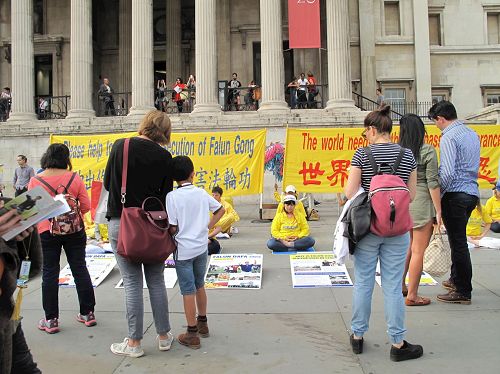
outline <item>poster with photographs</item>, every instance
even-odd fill
[[[175,263],[173,259],[172,254],[165,262],[164,276],[165,288],[170,289],[174,288],[177,281],[177,274],[175,268]],[[122,289],[124,288],[123,284],[123,280],[122,278],[114,288]],[[143,289],[148,289],[144,274],[144,268],[143,270]]]
[[[99,286],[102,282],[112,271],[116,264],[116,259],[114,254],[86,254],[86,263],[91,279],[93,287]],[[68,263],[60,272],[59,277],[59,286],[64,287],[76,287],[74,278]]]
[[[337,287],[349,287],[353,285],[350,277],[345,266],[337,264],[335,260],[335,255],[331,252],[313,252],[311,253],[303,253],[290,256],[290,262],[292,278],[293,288]]]
[[[210,261],[205,278],[205,288],[210,289],[261,289],[263,257],[263,254],[219,254],[211,256]]]
[[[419,286],[433,286],[437,285],[437,281],[429,274],[424,271],[422,271],[422,273],[420,281]],[[375,279],[378,285],[381,286],[381,281],[380,264],[381,263],[377,262],[376,272]],[[405,279],[405,282],[408,286],[408,283],[409,279],[408,274]]]

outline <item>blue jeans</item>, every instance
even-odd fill
[[[351,330],[358,337],[362,337],[369,327],[369,323],[377,260],[380,260],[380,268],[384,298],[385,319],[388,327],[387,332],[392,344],[402,343],[406,331],[405,326],[405,309],[401,283],[405,265],[406,254],[410,241],[409,233],[394,237],[380,237],[371,233],[359,242],[355,249],[354,258],[354,271],[355,279],[354,283]]]
[[[197,290],[204,287],[208,253],[205,252],[195,257],[187,260],[176,260],[175,263],[176,272],[178,277],[180,291],[183,296],[195,294]]]
[[[149,292],[150,302],[157,335],[164,335],[170,331],[169,314],[167,294],[163,275],[165,267],[165,263],[151,264],[145,264],[130,262],[116,252],[120,222],[119,218],[112,218],[108,224],[109,239],[119,267],[123,280],[123,284],[125,292],[126,312],[128,327],[128,337],[132,339],[142,340],[144,331],[143,324],[144,313],[143,292],[143,270]]]
[[[286,246],[278,240],[274,238],[269,239],[267,243],[268,248],[276,252],[285,252],[297,250],[305,250],[315,245],[315,240],[309,236],[305,237],[301,238],[294,241],[294,247],[288,247]]]

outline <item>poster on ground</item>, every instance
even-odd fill
[[[164,276],[165,288],[170,289],[174,288],[177,281],[177,274],[175,268],[175,263],[171,255],[165,262]],[[123,279],[120,280],[114,288],[120,289],[124,289],[123,283]],[[143,289],[148,289],[144,273],[144,268],[143,271]]]
[[[303,253],[290,256],[290,263],[293,287],[294,288],[338,287],[349,287],[353,285],[345,265],[341,265],[337,264],[333,253],[329,252],[316,252],[312,253]]]
[[[433,286],[437,285],[437,282],[431,275],[424,271],[422,271],[422,273],[420,281],[419,286]],[[380,264],[379,262],[377,263],[375,279],[378,285],[381,286],[382,281],[381,278],[380,268]],[[408,274],[405,279],[405,284],[409,285],[408,284],[409,280]]]
[[[205,288],[210,289],[261,289],[262,276],[263,254],[220,254],[211,256],[210,261],[205,278]]]
[[[116,264],[116,260],[114,254],[86,254],[86,263],[91,279],[93,287],[98,287],[102,282],[112,271]],[[76,287],[74,279],[69,264],[68,264],[60,271],[59,278],[59,287]]]

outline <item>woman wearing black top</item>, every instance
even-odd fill
[[[109,192],[108,206],[107,211],[109,238],[122,276],[125,293],[128,328],[128,335],[123,342],[111,344],[111,351],[116,354],[132,357],[141,357],[144,353],[140,344],[143,337],[143,318],[144,314],[143,295],[143,267],[146,281],[149,291],[151,306],[158,336],[158,349],[162,351],[169,350],[173,339],[170,328],[167,296],[164,281],[164,263],[152,264],[133,263],[118,254],[116,250],[122,209],[121,198],[121,186],[124,140],[122,139],[115,142],[112,148],[104,176],[104,186]],[[173,182],[171,174],[171,154],[161,146],[170,144],[171,124],[167,114],[154,110],[146,114],[139,127],[139,136],[131,139],[129,150],[126,207],[140,207],[146,198],[151,196],[159,198],[164,203],[167,193],[173,189]]]
[[[356,245],[354,257],[354,270],[355,276],[352,311],[351,328],[351,345],[354,353],[363,353],[363,335],[367,331],[371,312],[371,303],[375,278],[376,265],[379,260],[384,298],[384,304],[388,335],[392,344],[390,355],[391,360],[400,361],[417,358],[424,354],[421,345],[413,345],[403,340],[406,331],[405,324],[405,308],[401,285],[401,278],[403,274],[407,249],[410,241],[409,232],[400,235],[391,237],[383,237],[370,233]],[[381,166],[382,172],[386,173],[390,171],[391,167],[386,165],[393,165],[400,152],[400,146],[391,142],[390,134],[392,130],[392,123],[389,106],[384,106],[378,110],[369,113],[365,118],[363,136],[368,140],[369,146],[377,164]],[[355,195],[360,186],[368,193],[371,179],[376,172],[371,165],[364,149],[360,147],[355,153],[351,162],[351,167],[345,193],[349,199]],[[404,155],[396,171],[397,175],[406,183],[410,193],[410,199],[414,198],[416,191],[416,163],[411,150],[405,149]]]

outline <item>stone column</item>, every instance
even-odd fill
[[[8,121],[28,121],[36,119],[34,101],[34,95],[35,91],[34,82],[34,64],[33,41],[33,5],[32,0],[17,0],[11,2],[12,52],[12,58],[11,62],[12,70],[12,112]]]
[[[217,99],[217,59],[216,36],[216,0],[195,0],[195,40],[196,72],[197,85],[196,88],[196,102],[192,114],[197,115],[215,114],[220,112],[220,106]]]
[[[328,60],[328,87],[329,97],[326,110],[330,111],[347,112],[357,110],[352,99],[351,67],[350,46],[348,0],[327,0],[326,8],[327,10],[327,38]]]
[[[258,111],[289,111],[287,103],[285,102],[283,45],[282,44],[282,25],[281,0],[260,0],[261,52],[262,88],[262,104]]]
[[[166,0],[166,66],[167,86],[171,86],[175,81],[177,77],[181,77],[185,82],[188,77],[183,77],[183,67],[182,62],[183,58],[181,26],[181,0]]]
[[[360,36],[361,71],[361,79],[362,95],[369,98],[375,99],[377,86],[376,79],[375,39],[374,16],[374,9],[373,0],[359,0],[359,14]]]
[[[131,52],[131,39],[132,35],[131,31],[132,17],[132,0],[120,0],[119,7],[119,61],[119,71],[120,73],[118,85],[120,92],[131,92],[131,61],[132,57]]]
[[[425,102],[431,104],[432,98],[431,75],[430,49],[429,36],[428,0],[420,0],[416,1],[413,1],[414,25],[414,44],[415,52],[416,98],[417,102]]]
[[[71,108],[68,114],[67,118],[87,118],[95,116],[95,112],[92,103],[93,42],[92,37],[92,0],[71,0],[71,42],[70,47],[71,61]]]
[[[132,3],[132,106],[130,110],[129,116],[141,118],[144,114],[153,109],[154,95],[153,34],[153,0],[134,0]]]
[[[218,69],[218,80],[228,79],[231,73],[231,33],[230,0],[218,0],[217,5],[217,55],[218,59],[217,63]],[[247,82],[246,82],[241,82],[245,87]],[[251,64],[249,64],[249,68],[251,71]],[[242,75],[243,71],[239,73]]]

